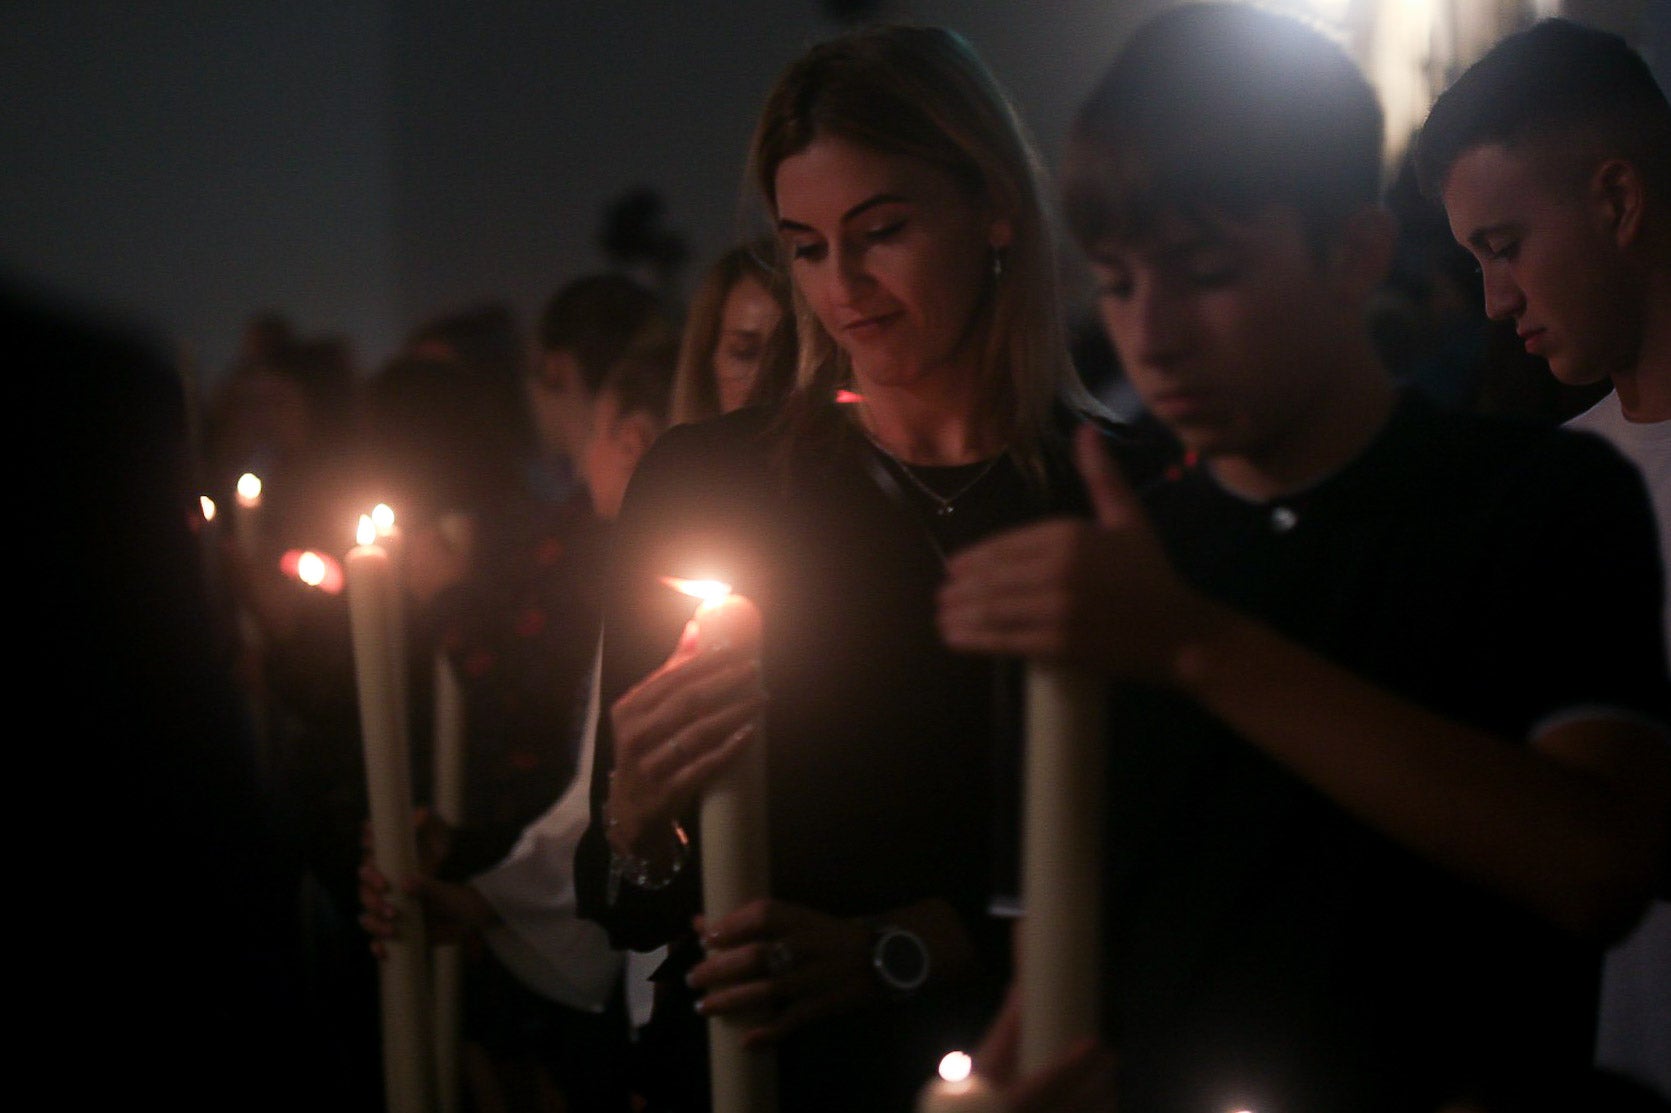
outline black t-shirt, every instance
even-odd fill
[[[1599,947],[1565,936],[1527,911],[1470,886],[1367,828],[1188,701],[1165,692],[1128,688],[1114,697],[1109,778],[1106,994],[1108,1032],[1122,1053],[1123,1113],[1182,1110],[1429,1111],[1462,1094],[1520,1097],[1590,1061]],[[1411,395],[1362,457],[1308,492],[1264,505],[1223,492],[1202,469],[1185,470],[1149,489],[1145,500],[1172,560],[1192,584],[1423,708],[1523,744],[1549,716],[1598,704],[1667,719],[1666,663],[1657,628],[1659,573],[1648,505],[1639,478],[1606,444],[1592,438],[1444,413]]]

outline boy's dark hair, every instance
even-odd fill
[[[544,351],[567,351],[575,354],[587,391],[595,393],[608,370],[637,341],[649,334],[672,334],[674,328],[659,297],[643,285],[621,274],[600,274],[579,278],[557,291],[542,311],[538,325],[539,343]]]
[[[617,419],[635,414],[645,414],[654,420],[659,429],[668,424],[678,351],[677,343],[667,335],[653,334],[642,339],[610,366],[596,389],[597,395],[611,394],[617,401]]]
[[[1069,224],[1082,246],[1144,239],[1161,214],[1245,216],[1272,202],[1296,207],[1309,236],[1318,244],[1353,212],[1378,201],[1382,171],[1383,115],[1375,94],[1354,60],[1322,31],[1293,17],[1233,3],[1191,3],[1166,11],[1140,26],[1082,105],[1073,124],[1063,178],[1064,205]]]
[[[1417,140],[1415,155],[1422,191],[1436,201],[1455,162],[1470,149],[1487,144],[1517,145],[1579,128],[1637,166],[1656,195],[1667,196],[1671,186],[1671,107],[1644,60],[1619,36],[1561,19],[1547,19],[1502,40],[1456,80],[1437,100]]]

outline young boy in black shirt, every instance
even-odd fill
[[[1390,260],[1394,230],[1378,203],[1383,121],[1372,91],[1348,56],[1309,26],[1247,6],[1186,4],[1142,26],[1079,112],[1064,181],[1069,218],[1099,280],[1102,320],[1143,402],[1188,449],[1191,464],[1145,492],[1130,491],[1087,432],[1079,448],[1098,517],[1026,528],[954,556],[942,598],[942,632],[958,649],[1070,661],[1118,679],[1110,717],[1104,1033],[1118,1061],[1115,1090],[1120,1113],[1180,1110],[1432,1110],[1457,1099],[1508,1110],[1550,1099],[1588,1067],[1600,949],[1639,915],[1658,869],[1671,794],[1658,566],[1647,499],[1636,473],[1599,441],[1444,413],[1395,387],[1374,356],[1363,313]]]

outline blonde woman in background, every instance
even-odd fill
[[[790,386],[793,373],[793,330],[781,327],[790,315],[789,292],[782,273],[775,268],[775,247],[769,239],[731,247],[710,266],[691,301],[679,354],[671,416],[674,424],[700,421],[736,410],[752,402],[771,402],[781,397]]]

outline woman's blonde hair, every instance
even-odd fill
[[[1047,213],[1040,162],[1015,109],[966,39],[943,28],[893,25],[864,29],[818,45],[784,71],[768,98],[751,144],[750,173],[773,218],[777,212],[776,173],[780,163],[824,136],[836,137],[882,153],[917,158],[948,173],[1011,223],[1012,241],[1002,251],[989,299],[981,309],[988,321],[980,365],[983,418],[1025,464],[1035,465],[1058,398],[1087,411],[1100,409],[1081,384],[1069,358],[1062,314],[1052,220]],[[796,389],[785,408],[785,419],[804,428],[825,401],[851,382],[849,362],[797,291],[793,296],[799,348]]]
[[[719,257],[704,274],[691,299],[680,344],[670,418],[674,424],[704,420],[720,415],[720,397],[715,377],[713,356],[720,340],[724,307],[727,296],[744,279],[756,281],[779,305],[782,312],[779,326],[767,340],[759,376],[749,396],[749,403],[777,402],[792,385],[793,371],[792,337],[790,300],[783,272],[775,263],[774,244],[769,238],[734,246]]]

